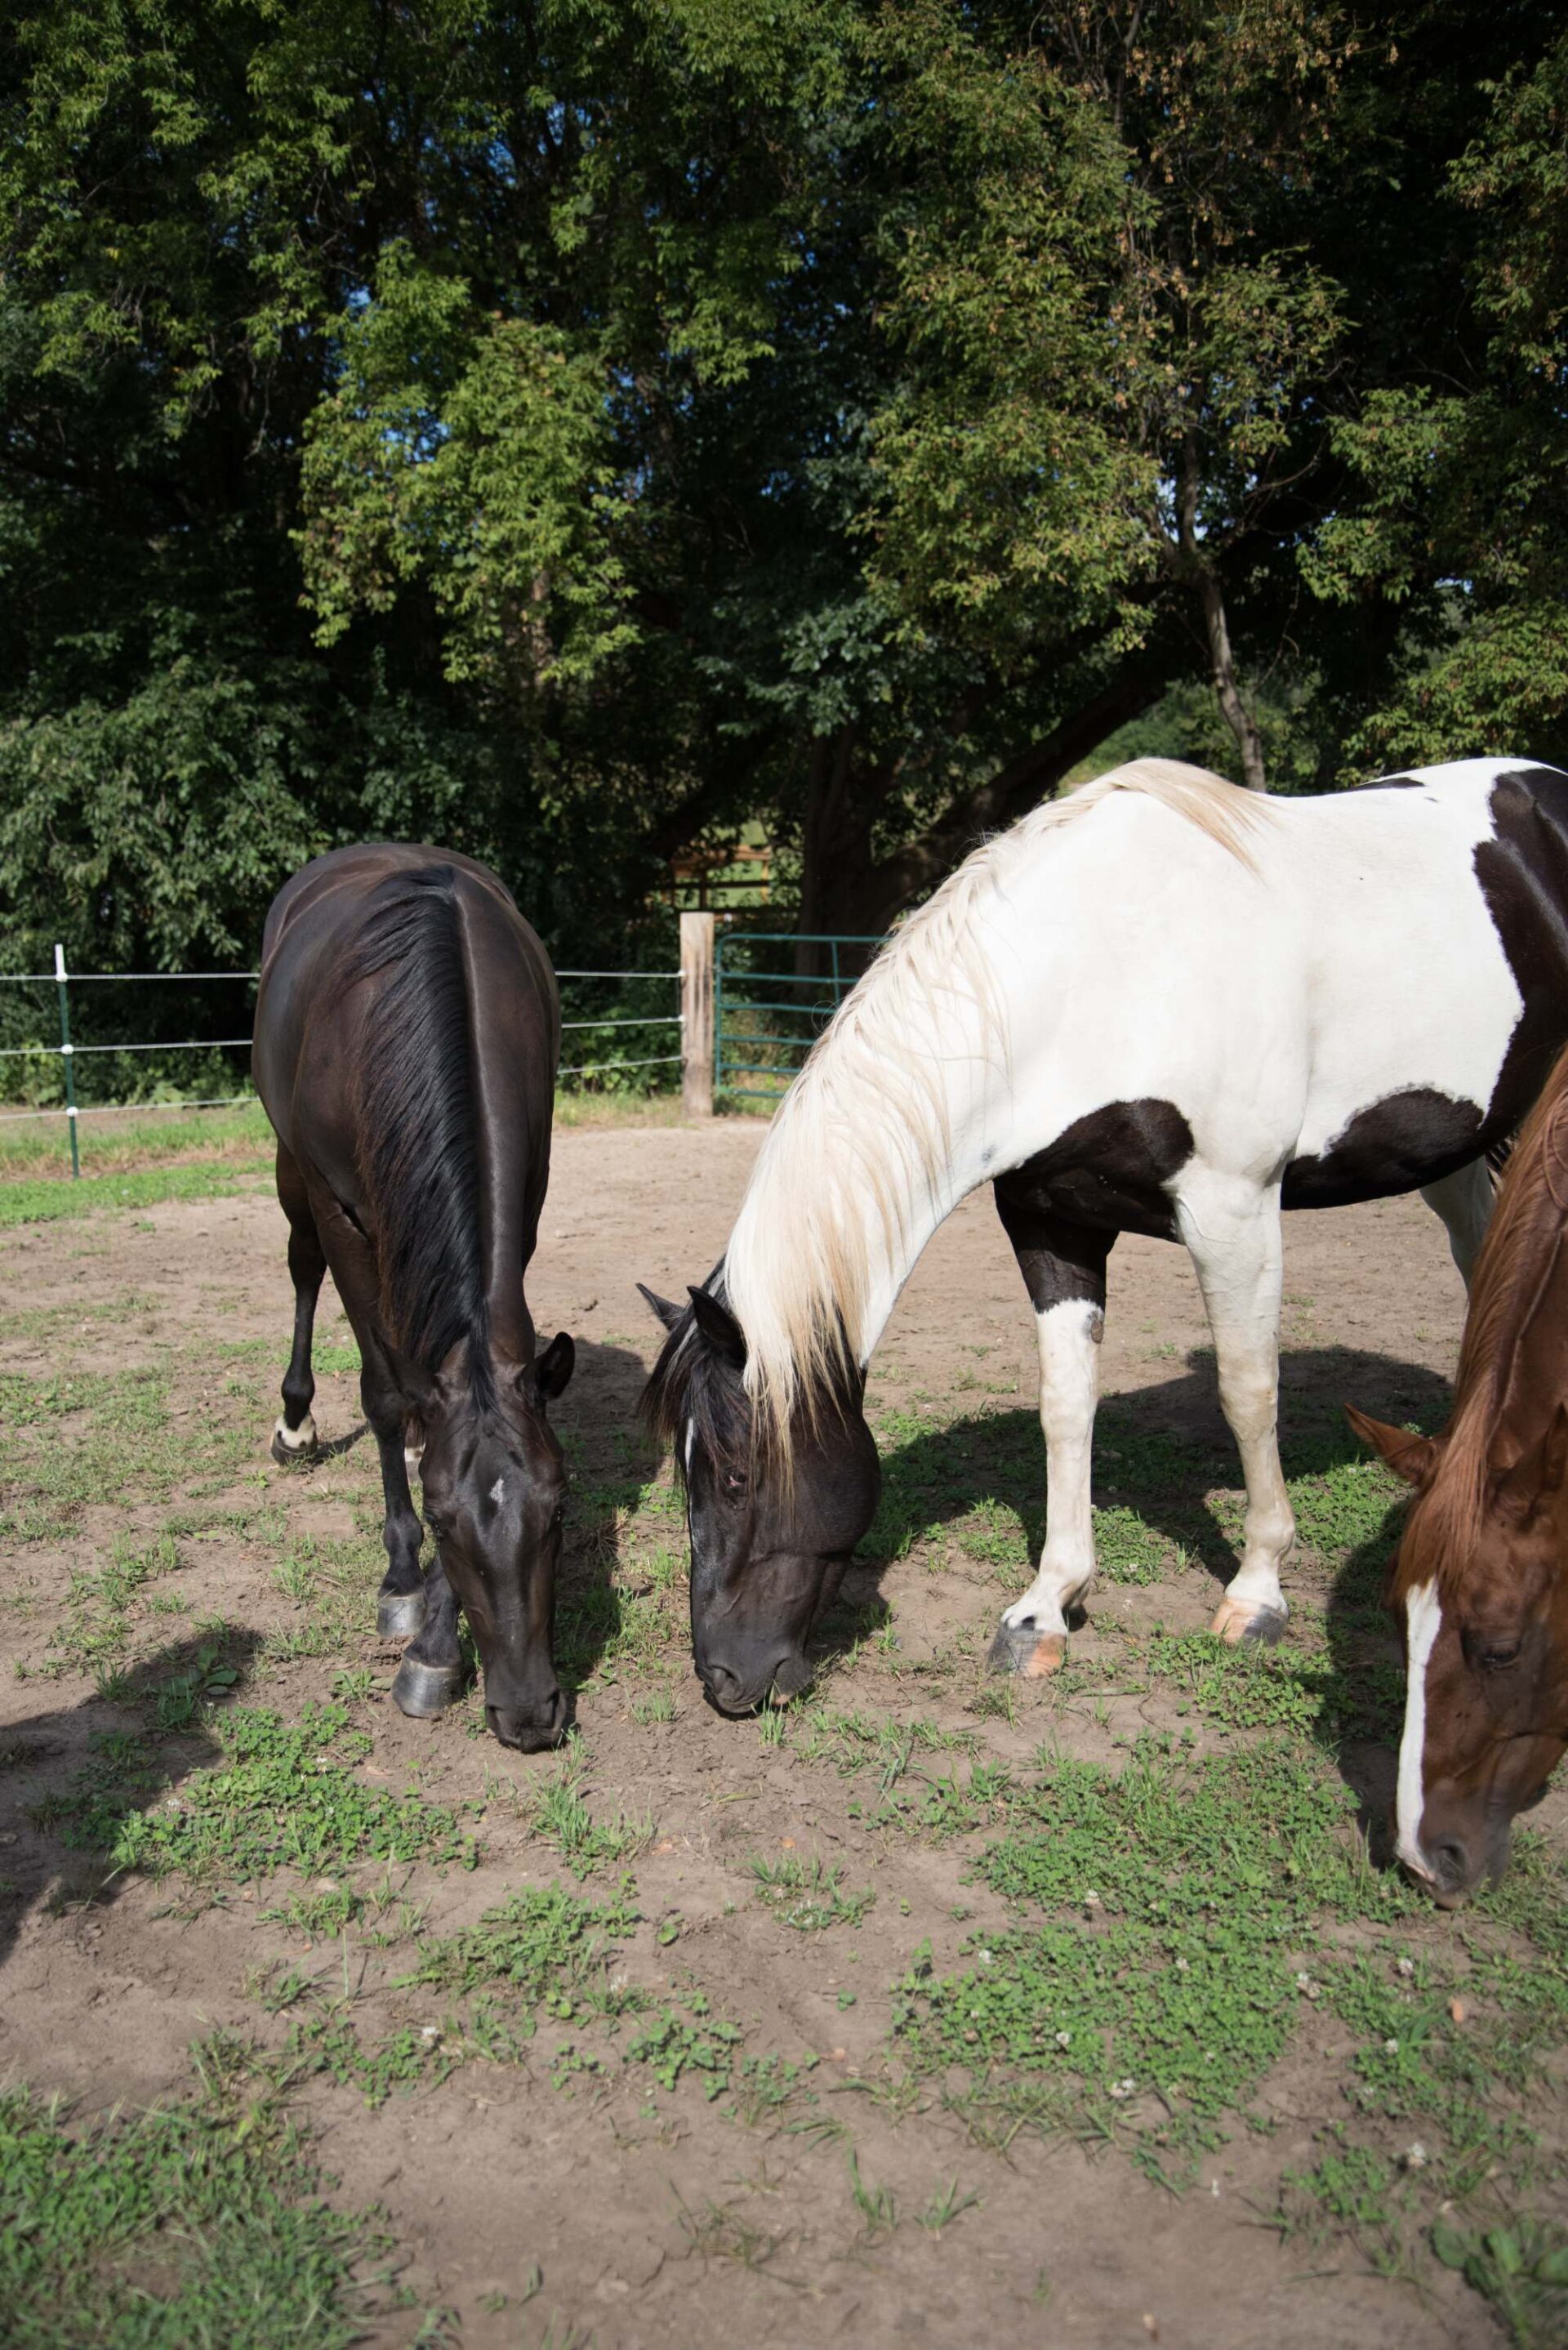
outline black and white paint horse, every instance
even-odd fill
[[[459,1602],[480,1648],[488,1723],[502,1742],[532,1750],[556,1742],[566,1716],[551,1653],[565,1481],[562,1454],[545,1413],[572,1374],[574,1342],[563,1332],[540,1352],[523,1288],[547,1185],[560,1014],[554,976],[542,945],[493,872],[455,853],[395,844],[338,849],[309,864],[281,889],[266,920],[253,1053],[255,1083],[277,1137],[277,1191],[290,1226],[288,1261],[296,1297],[294,1345],[272,1449],[280,1462],[304,1462],[317,1451],[310,1351],[316,1300],[328,1267],[360,1346],[362,1404],[380,1451],[388,1564],[378,1610],[382,1637],[410,1638],[392,1690],[405,1713],[439,1713],[460,1691]],[[438,1549],[425,1578],[404,1443],[417,1426],[423,1507]]]
[[[714,1701],[732,1712],[805,1684],[806,1633],[875,1511],[879,1472],[862,1410],[864,1369],[920,1250],[961,1199],[988,1179],[1036,1313],[1048,1482],[1046,1537],[1033,1585],[1004,1615],[991,1657],[999,1669],[1048,1673],[1064,1655],[1067,1611],[1093,1580],[1090,1457],[1109,1248],[1123,1230],[1180,1240],[1192,1256],[1212,1329],[1222,1405],[1241,1452],[1247,1492],[1242,1557],[1211,1627],[1223,1640],[1278,1638],[1287,1613],[1280,1575],[1295,1534],[1275,1440],[1282,1207],[1332,1206],[1419,1188],[1446,1224],[1466,1274],[1491,1210],[1486,1152],[1518,1126],[1568,1034],[1568,775],[1520,760],[1483,759],[1416,771],[1341,796],[1270,800],[1174,762],[1137,761],[1036,812],[974,854],[888,945],[817,1045],[770,1128],[721,1265],[682,1309],[654,1301],[670,1334],[645,1398],[649,1416],[674,1444],[687,1487],[696,1665]]]

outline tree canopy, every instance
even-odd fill
[[[0,875],[16,969],[59,938],[101,968],[249,959],[270,893],[305,856],[356,836],[428,837],[493,859],[566,960],[631,951],[671,854],[755,819],[798,854],[800,928],[871,932],[929,889],[983,829],[1012,818],[1108,741],[1161,743],[1277,789],[1330,788],[1392,760],[1503,750],[1568,754],[1564,359],[1568,289],[1568,36],[1544,3],[1315,6],[1308,0],[1058,0],[962,8],[947,0],[55,0],[12,22],[0,62],[0,547],[11,623],[0,660]]]

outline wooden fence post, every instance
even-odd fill
[[[713,1114],[714,1068],[714,968],[715,917],[711,911],[682,911],[680,917],[682,1104],[687,1117],[708,1118]]]

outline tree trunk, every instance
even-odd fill
[[[798,931],[802,935],[794,952],[796,974],[803,978],[820,974],[832,968],[832,951],[815,941],[824,936],[841,937],[863,929],[858,911],[871,870],[871,830],[881,796],[876,777],[856,775],[854,727],[846,727],[831,737],[815,737],[810,749],[806,801],[802,827],[802,878]],[[857,972],[863,965],[840,949],[839,969]]]
[[[1179,515],[1179,543],[1185,568],[1196,589],[1204,625],[1213,683],[1220,708],[1237,743],[1246,787],[1262,792],[1267,787],[1262,735],[1255,720],[1242,698],[1237,681],[1223,595],[1217,576],[1204,556],[1196,525],[1199,474],[1196,437],[1189,433],[1184,438]]]

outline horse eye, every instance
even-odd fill
[[[1501,1671],[1514,1664],[1519,1658],[1521,1643],[1516,1640],[1511,1644],[1503,1643],[1466,1645],[1469,1660],[1477,1669],[1487,1672]]]

